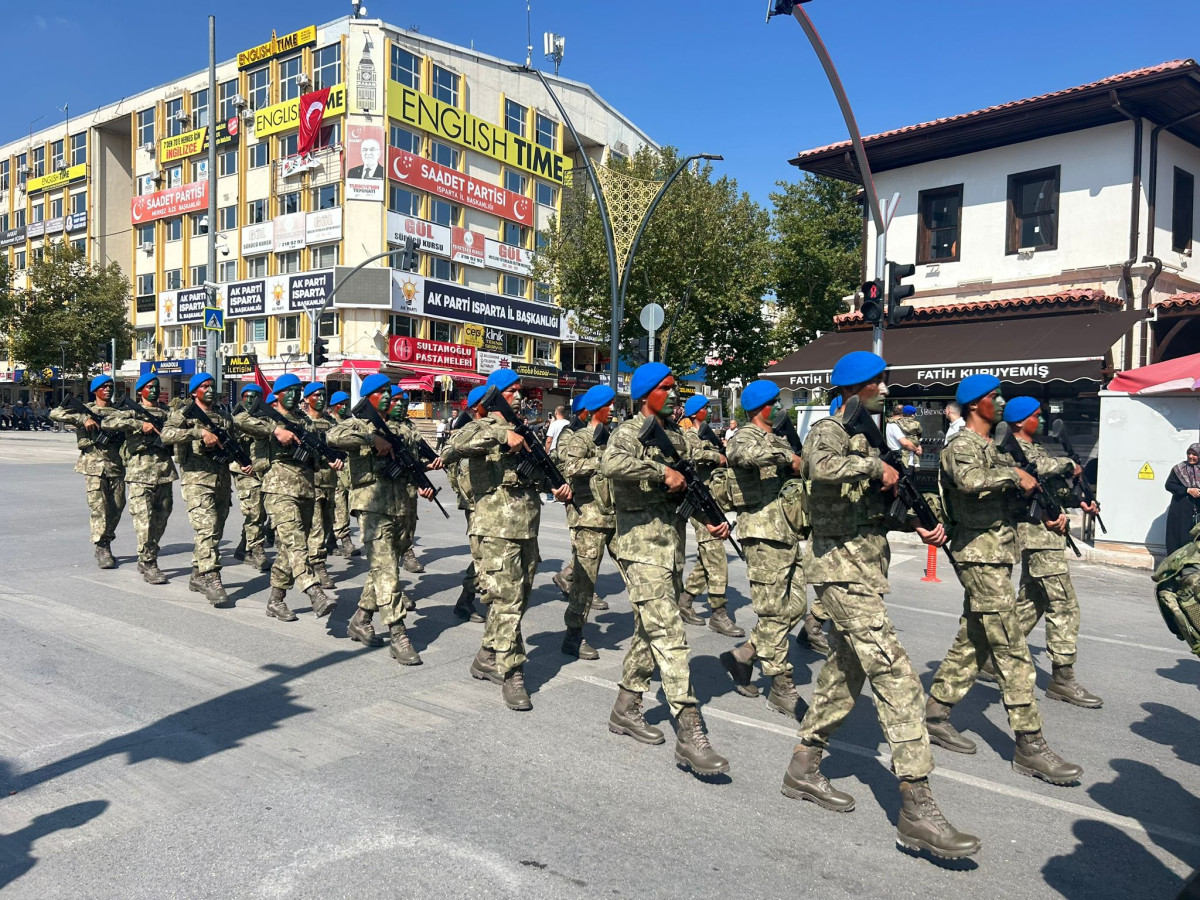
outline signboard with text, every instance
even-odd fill
[[[389,211],[387,218],[389,244],[402,245],[407,237],[411,237],[417,242],[419,251],[446,257],[451,256],[452,242],[452,231],[450,227],[444,226]]]
[[[452,283],[431,280],[427,278],[425,282],[424,314],[432,317],[479,324],[503,330],[548,337],[559,339],[561,330],[561,312],[559,308],[517,298],[485,293]]]
[[[389,360],[405,364],[470,371],[475,371],[475,348],[463,345],[403,336],[394,336],[389,339]]]
[[[33,193],[64,185],[86,177],[86,163],[81,163],[40,177],[28,179],[26,186],[27,193]]]
[[[255,135],[258,139],[293,128],[298,128],[300,120],[300,97],[255,110],[254,125]],[[346,106],[346,89],[344,83],[332,87],[322,115],[322,120],[344,114]]]
[[[317,43],[317,29],[314,24],[279,37],[273,31],[271,40],[238,53],[238,69],[245,69],[283,54]]]
[[[533,226],[533,203],[529,198],[462,173],[395,147],[388,147],[388,177],[415,190],[424,191],[447,200],[493,214],[527,226]]]
[[[131,201],[131,219],[133,224],[139,224],[201,211],[208,211],[208,180],[203,180],[188,184],[134,197]]]

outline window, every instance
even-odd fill
[[[256,110],[264,108],[269,105],[269,88],[270,84],[269,73],[269,65],[247,72],[247,88],[249,92],[248,101],[250,108]]]
[[[313,209],[323,209],[338,207],[339,197],[339,187],[338,182],[321,186],[313,189]]]
[[[137,112],[137,138],[139,146],[143,146],[147,144],[153,144],[155,141],[155,109],[151,108]]]
[[[190,279],[189,284],[193,287],[202,287],[208,278],[207,264],[192,266],[190,270]]]
[[[266,167],[269,163],[269,140],[262,140],[255,144],[249,146],[249,169],[256,169]]]
[[[417,336],[417,320],[411,317],[402,315],[391,315],[389,318],[389,333],[391,336],[406,337],[413,337]]]
[[[207,89],[203,89],[192,94],[191,99],[192,123],[194,128],[199,128],[209,125],[209,95]]]
[[[443,200],[435,198],[431,200],[430,209],[430,219],[439,225],[448,226],[454,226],[458,224],[458,211],[455,206]]]
[[[164,289],[169,290],[176,290],[182,288],[182,273],[181,269],[171,269],[164,272]]]
[[[459,88],[459,76],[454,73],[435,64],[432,68],[432,95],[438,100],[452,106],[458,106]]]
[[[389,140],[390,146],[399,148],[415,155],[421,155],[421,139],[419,135],[393,123],[390,127]]]
[[[430,256],[429,276],[438,279],[446,281],[458,281],[458,265],[445,258]]]
[[[10,167],[8,159],[0,160],[0,191],[5,191],[9,188],[10,172]]]
[[[72,248],[81,255],[86,255],[86,243],[84,239],[80,238],[73,241],[71,243]]]
[[[526,195],[528,182],[527,177],[519,173],[512,170],[506,170],[504,174],[504,186],[506,190],[522,196]]]
[[[15,262],[14,267],[17,271],[26,270],[26,251],[22,249],[15,252],[14,257]]]
[[[236,206],[232,205],[219,208],[218,213],[218,229],[221,231],[229,231],[237,228],[237,217]]]
[[[154,241],[154,224],[144,224],[137,227],[137,242],[139,246],[148,245],[152,245]]]
[[[0,232],[9,230],[9,223],[10,217],[8,213],[2,213],[0,216]],[[0,259],[2,259],[4,255],[0,255]]]
[[[311,269],[320,269],[331,268],[337,265],[338,261],[338,248],[336,244],[330,244],[312,248],[311,253]]]
[[[300,211],[300,191],[296,191],[278,195],[278,201],[279,215],[285,215],[295,213]]]
[[[79,133],[71,136],[69,140],[70,148],[70,159],[69,164],[73,166],[82,164],[86,162],[86,141],[87,137],[86,133]]]
[[[553,360],[554,356],[554,345],[552,341],[541,339],[534,339],[534,359],[540,361],[549,362]]]
[[[70,195],[71,212],[75,215],[80,215],[86,213],[86,203],[87,197],[86,192],[77,192]]]
[[[183,112],[183,97],[178,97],[166,102],[167,136],[175,136],[184,132],[187,119]]]
[[[430,340],[439,341],[448,343],[452,341],[453,328],[449,323],[437,321],[430,321]]]
[[[179,187],[182,183],[182,165],[169,168],[166,173],[166,181],[168,187]]]
[[[193,163],[191,182],[206,180],[208,175],[208,166],[207,159],[203,159]]]
[[[960,237],[963,184],[919,192],[918,203],[919,212],[916,262],[920,264],[958,261],[960,257]]]
[[[31,205],[31,223],[38,223],[44,221],[44,203],[39,201]]]
[[[280,88],[280,102],[298,98],[301,93],[297,79],[301,71],[301,56],[298,54],[279,61]]]
[[[277,340],[284,341],[294,341],[299,339],[299,315],[289,315],[287,316],[281,316],[276,319],[277,331]]]
[[[178,350],[182,347],[183,339],[183,327],[163,328],[163,343],[164,349]]]
[[[226,260],[218,263],[218,282],[227,283],[236,280],[237,274],[237,264],[236,260]]]
[[[49,219],[57,219],[62,217],[63,211],[63,200],[61,196],[52,198],[49,202]]]
[[[524,358],[526,349],[526,340],[525,336],[516,334],[505,333],[505,352],[509,355]]]
[[[535,191],[536,202],[541,205],[549,207],[555,207],[557,203],[558,191],[554,186],[540,182],[536,182]]]
[[[138,276],[137,281],[137,292],[139,296],[153,295],[155,292],[155,277],[154,273],[146,273]]]
[[[266,276],[267,272],[267,258],[265,254],[260,256],[250,257],[246,259],[246,276],[249,278],[261,278]]]
[[[228,150],[220,153],[219,158],[219,166],[218,171],[219,175],[224,176],[235,175],[237,172],[237,150]]]
[[[247,204],[247,224],[257,224],[267,221],[267,199],[250,200]]]
[[[145,328],[136,330],[136,351],[155,351],[154,328]]]
[[[340,332],[340,326],[339,317],[336,312],[322,314],[318,322],[318,336],[325,338],[337,336]]]
[[[164,220],[165,241],[171,242],[180,240],[182,235],[182,220],[180,216]]]
[[[64,141],[60,139],[51,143],[51,171],[56,172],[65,167]]]
[[[322,127],[314,144],[314,149],[322,149],[332,147],[341,143],[341,121],[336,121],[331,124]]]
[[[225,121],[237,115],[238,111],[234,104],[234,99],[238,93],[238,85],[237,78],[220,83],[218,87],[219,115],[221,121]]]
[[[300,272],[300,250],[294,250],[278,254],[278,272],[281,274],[288,274]]]
[[[237,322],[235,319],[225,318],[222,342],[232,344],[237,342]]]
[[[1194,204],[1195,184],[1193,175],[1177,167],[1174,171],[1173,207],[1172,212],[1172,250],[1186,253],[1190,252],[1194,228]]]
[[[1008,179],[1008,225],[1006,253],[1013,254],[1021,250],[1048,250],[1057,248],[1057,223],[1060,168],[1058,166],[1011,175]]]
[[[398,186],[389,185],[389,210],[404,215],[419,216],[421,205],[421,195]]]
[[[430,139],[430,158],[435,162],[439,164],[450,168],[457,169],[459,164],[460,152],[456,149],[446,144]]]
[[[341,47],[339,43],[335,43],[318,49],[313,54],[314,69],[313,78],[313,85],[315,90],[336,85],[341,81]]]
[[[280,158],[285,158],[297,155],[298,151],[298,134],[295,133],[279,138],[279,154]]]
[[[191,236],[195,237],[208,234],[209,228],[208,218],[206,213],[191,215]]]
[[[421,57],[417,56],[398,46],[393,46],[391,53],[391,80],[398,82],[414,90],[420,90]]]
[[[558,151],[558,123],[546,116],[536,113],[536,143],[541,146],[553,150]]]
[[[501,293],[507,296],[518,297],[526,297],[527,283],[526,279],[513,275],[505,274],[502,279],[502,288]]]
[[[549,304],[553,304],[554,300],[551,290],[551,284],[539,282],[534,284],[534,299],[538,302]]]
[[[527,228],[516,223],[505,221],[502,226],[501,238],[504,243],[514,246],[524,247],[526,242],[527,232]]]
[[[524,137],[526,132],[527,108],[511,100],[505,99],[505,129],[511,133]]]
[[[37,147],[31,151],[30,170],[30,177],[35,178],[45,176],[45,147]]]
[[[248,321],[246,330],[247,340],[250,342],[261,342],[267,340],[267,318],[256,318]]]

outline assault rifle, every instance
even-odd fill
[[[799,436],[791,417],[786,410],[781,410],[780,413],[772,423],[773,432],[786,440],[793,453],[797,455],[802,455],[803,443]]]
[[[715,432],[709,423],[706,421],[700,424],[697,433],[701,440],[707,441],[716,449],[724,455],[726,449],[725,443]]]
[[[595,428],[593,434],[593,440],[596,447],[601,448],[605,447],[611,434],[611,432],[606,423],[600,423]]]
[[[239,467],[244,468],[252,465],[252,460],[240,443],[227,429],[216,424],[199,406],[194,399],[181,411],[184,417],[198,421],[204,428],[216,436],[219,445],[214,451],[204,450],[205,454],[220,463],[236,462]]]
[[[61,401],[60,408],[68,411],[94,419],[98,423],[94,434],[87,432],[88,436],[98,448],[119,448],[125,439],[125,433],[118,431],[106,431],[99,427],[101,417],[95,413],[84,404],[81,399],[73,394],[69,394]]]
[[[129,395],[125,393],[119,403],[115,404],[115,408],[124,411],[132,412],[136,418],[153,426],[155,431],[155,439],[148,443],[152,449],[165,449],[161,437],[161,428],[166,419],[158,419],[150,413],[139,403],[134,402]]]
[[[487,412],[499,412],[509,425],[511,429],[524,439],[528,449],[521,449],[518,472],[521,476],[530,480],[536,480],[540,477],[549,483],[554,492],[568,483],[557,466],[533,431],[525,421],[516,415],[499,390],[493,386],[488,388],[481,402]],[[570,503],[578,508],[573,499]]]
[[[474,420],[474,416],[472,410],[465,407],[459,415],[451,425],[451,432],[456,431]]]
[[[1051,427],[1050,434],[1060,443],[1067,455],[1081,470],[1080,476],[1073,478],[1073,483],[1077,499],[1095,505],[1097,512],[1095,518],[1103,534],[1107,534],[1107,530],[1099,513],[1099,505],[1094,490],[1086,478],[1082,471],[1084,463],[1080,456],[1077,452],[1062,420],[1056,418]]]
[[[1038,521],[1058,519],[1063,513],[1062,507],[1054,500],[1037,471],[1036,464],[1028,458],[1014,432],[1008,427],[1008,423],[1002,422],[996,427],[995,442],[999,450],[1012,458],[1018,467],[1036,479],[1037,483],[1032,496],[1029,511],[1030,517]],[[1068,531],[1065,535],[1066,543],[1078,558],[1082,555]]]
[[[321,435],[306,428],[303,423],[289,419],[259,398],[252,414],[260,418],[267,418],[275,422],[282,428],[293,434],[298,439],[293,449],[293,460],[302,463],[308,463],[316,457],[329,463],[346,460],[348,456],[345,452],[329,447]]]
[[[391,431],[378,411],[369,401],[369,397],[363,397],[352,411],[355,417],[365,421],[373,427],[375,435],[389,442],[393,452],[392,456],[385,461],[383,475],[393,480],[405,477],[409,478],[419,490],[429,490],[433,492],[432,500],[445,517],[449,518],[448,513],[437,498],[440,488],[434,486],[426,474],[425,463],[417,459],[402,439]]]
[[[650,416],[644,421],[637,438],[644,448],[655,447],[667,457],[669,466],[684,478],[686,486],[682,501],[675,512],[686,521],[696,515],[706,524],[717,526],[728,523],[725,514],[690,461],[681,456],[656,417]],[[746,554],[730,532],[726,538],[741,558],[746,561]]]

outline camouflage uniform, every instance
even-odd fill
[[[196,574],[201,576],[221,570],[219,546],[231,504],[231,464],[219,462],[205,451],[202,439],[205,428],[197,420],[185,418],[182,407],[170,413],[162,433],[163,443],[176,446],[176,456],[182,475],[182,491],[195,537],[192,567]],[[232,428],[232,421],[225,409],[215,406],[205,413],[217,427]]]
[[[448,443],[443,448],[441,456],[451,487],[458,499],[458,508],[464,512],[471,556],[471,562],[464,574],[462,583],[463,591],[472,595],[481,594],[484,603],[490,603],[490,598],[482,577],[484,565],[480,553],[480,537],[472,532],[471,526],[476,506],[470,479],[470,467],[468,459],[460,454],[455,447]],[[475,430],[479,427],[479,420],[473,420],[454,432],[453,436]]]
[[[725,607],[728,582],[728,561],[724,540],[713,536],[702,522],[693,517],[691,522],[697,545],[697,561],[683,583],[683,591],[696,598],[707,592],[709,605],[714,611]],[[699,437],[695,428],[681,430],[695,459],[698,472],[706,483],[720,463],[721,451]]]
[[[97,446],[93,436],[99,432],[86,430],[84,423],[88,417],[56,407],[49,413],[52,421],[74,427],[80,455],[74,468],[74,472],[85,475],[86,496],[90,514],[90,534],[92,543],[107,547],[115,537],[115,530],[120,520],[126,501],[123,460],[120,442],[116,441],[105,447]],[[92,417],[102,426],[104,418],[114,415],[118,412],[111,406],[101,408],[94,403],[87,405]]]
[[[758,619],[750,639],[765,676],[790,675],[793,668],[788,660],[788,633],[804,618],[806,611],[806,589],[798,539],[784,516],[780,500],[780,492],[791,469],[793,454],[786,439],[751,426],[739,429],[727,445],[726,455],[737,486],[735,493],[740,499],[736,529],[746,555],[752,605]]]
[[[267,515],[262,494],[262,479],[270,465],[269,449],[267,441],[247,433],[244,428],[246,421],[252,417],[248,411],[239,405],[232,418],[237,429],[237,438],[252,460],[253,472],[248,476],[239,471],[234,474],[240,509],[244,519],[243,531],[246,555],[256,559],[265,555]]]
[[[349,496],[352,482],[348,466],[337,473],[337,482],[334,495],[333,532],[335,538],[339,544],[350,539],[351,531],[351,516],[349,502]]]
[[[338,489],[338,472],[331,468],[328,461],[323,458],[317,460],[314,486],[316,493],[312,523],[308,538],[308,562],[315,568],[324,567],[328,557],[328,540],[334,530],[335,496]],[[326,435],[336,423],[329,415],[322,413],[315,417],[307,416],[303,425],[311,432]]]
[[[914,416],[902,416],[895,421],[905,438],[920,446],[923,431],[920,421]],[[905,465],[911,467],[919,464],[919,456],[913,451],[902,449],[902,457]]]
[[[1009,723],[1015,732],[1040,732],[1041,718],[1034,695],[1035,671],[1019,620],[1011,574],[1016,561],[1017,537],[1013,519],[1014,503],[1011,493],[1019,484],[1016,471],[989,439],[964,427],[947,444],[940,457],[939,488],[952,542],[949,547],[965,592],[964,609],[957,637],[938,670],[929,694],[938,703],[952,706],[963,698],[976,679],[981,664],[992,654]]]
[[[145,564],[156,563],[160,548],[160,541],[173,508],[173,483],[179,479],[169,448],[158,442],[160,434],[143,432],[143,420],[127,410],[105,417],[102,423],[103,429],[123,432],[126,437],[121,451],[125,462],[125,478],[129,507],[134,523],[138,547],[138,562]],[[165,410],[144,408],[148,414],[159,420],[156,426],[161,434],[167,418]]]
[[[886,515],[892,497],[878,489],[883,470],[877,453],[862,436],[849,436],[839,414],[814,424],[803,446],[803,475],[810,483],[809,506],[812,532],[803,568],[831,622],[830,653],[819,674],[812,704],[801,723],[799,736],[807,746],[825,749],[831,736],[851,712],[866,679],[870,681],[877,715],[892,753],[893,769],[899,779],[924,779],[934,767],[925,723],[923,689],[890,621],[883,597],[889,590],[887,574],[891,557],[886,531],[900,525]]]
[[[605,548],[615,562],[614,537],[616,524],[612,483],[599,472],[602,449],[596,445],[595,428],[587,427],[574,431],[566,428],[560,435],[556,449],[562,474],[570,483],[575,505],[567,505],[567,524],[571,532],[573,574],[564,619],[568,629],[582,629],[588,618],[600,565]]]

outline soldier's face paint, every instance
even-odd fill
[[[382,390],[370,395],[370,402],[377,410],[382,415],[386,415],[390,405],[390,396],[386,391]]]
[[[278,398],[280,403],[284,409],[290,412],[295,410],[299,404],[301,392],[300,387],[291,388],[283,392]]]
[[[885,375],[881,375],[865,385],[857,394],[864,408],[873,414],[882,413],[885,409],[888,393]]]
[[[1020,424],[1020,431],[1030,438],[1035,437],[1040,428],[1041,419],[1040,414],[1035,412]]]
[[[330,408],[330,412],[340,418],[344,416],[346,407],[346,403],[340,403]]]
[[[1005,401],[998,391],[993,391],[978,401],[976,408],[977,413],[989,423],[996,424],[1002,421]]]
[[[708,408],[704,407],[692,416],[693,420],[698,424],[702,424],[708,418]]]
[[[113,391],[113,386],[111,382],[107,382],[97,389],[94,393],[95,398],[106,402],[111,399]]]
[[[647,396],[645,401],[650,411],[662,419],[666,420],[672,417],[678,402],[678,395],[675,389],[675,381],[672,375],[667,375]]]
[[[321,391],[309,396],[308,400],[309,404],[312,409],[318,412],[324,411],[326,401],[325,392]]]
[[[612,403],[606,405],[592,414],[592,421],[598,423],[607,423],[610,421],[612,413]]]
[[[407,411],[405,402],[402,396],[393,397],[389,411],[389,415],[393,420],[397,420],[403,418]]]
[[[146,384],[141,391],[141,395],[143,399],[152,403],[156,403],[160,394],[160,384],[158,380],[154,379]]]
[[[211,404],[213,398],[214,386],[212,381],[207,381],[193,392],[193,397],[206,405]]]

